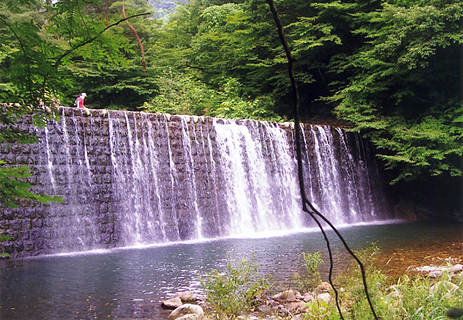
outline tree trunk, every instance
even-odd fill
[[[145,59],[144,48],[141,40],[136,30],[129,22],[129,20],[126,20],[128,26],[136,38],[140,48],[142,59],[142,63],[143,73],[147,74],[146,73],[146,68]],[[125,5],[122,5],[122,12],[124,19],[128,19],[127,18],[125,11]]]

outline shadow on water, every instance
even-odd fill
[[[320,251],[327,262],[325,243],[319,231],[306,231],[300,233],[282,236],[254,239],[225,239],[196,243],[180,243],[163,246],[123,249],[74,255],[51,256],[7,261],[0,261],[0,319],[122,319],[126,318],[167,319],[169,312],[161,310],[159,301],[172,296],[177,292],[186,289],[201,294],[198,277],[214,268],[219,269],[226,267],[227,252],[238,258],[255,251],[262,275],[272,275],[282,288],[291,286],[291,278],[295,272],[303,273],[302,253]],[[413,223],[341,227],[341,232],[353,249],[362,249],[375,241],[381,250],[380,263],[387,272],[393,275],[404,273],[408,266],[435,263],[447,257],[462,258],[463,230],[460,225]],[[330,231],[336,261],[345,261],[348,257],[341,248],[341,244]],[[328,262],[323,267],[322,274],[326,277]]]

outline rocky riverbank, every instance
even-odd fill
[[[251,314],[241,316],[237,319],[246,320],[257,320],[296,319],[307,319],[308,313],[312,311],[308,308],[308,305],[317,305],[324,309],[334,302],[334,296],[332,288],[328,282],[323,282],[313,290],[302,293],[296,290],[286,290],[260,300],[256,302],[256,306]],[[448,280],[454,277],[462,277],[463,265],[459,263],[458,259],[447,258],[444,265],[429,265],[417,267],[410,267],[408,271],[418,276],[430,279],[428,291],[430,296],[436,295],[444,293],[448,297],[461,291],[460,287]],[[205,311],[210,308],[205,297],[196,295],[188,291],[178,292],[176,296],[165,300],[161,302],[162,308],[173,310],[169,315],[168,320],[206,320]],[[399,295],[396,285],[392,285],[384,292],[389,292],[388,297],[394,299],[395,295]],[[338,288],[339,291],[343,291],[343,288]]]
[[[315,290],[302,293],[292,289],[283,291],[259,301],[257,301],[257,305],[253,313],[249,315],[239,317],[239,319],[253,320],[264,319],[302,319],[302,314],[306,312],[307,308],[306,304],[310,302],[315,303],[322,303],[329,304],[332,300],[331,291],[331,285],[326,282],[322,282]],[[167,320],[205,320],[204,310],[210,308],[205,297],[195,295],[187,290],[179,293],[174,297],[161,302],[161,306],[166,309],[174,309]]]

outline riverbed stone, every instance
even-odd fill
[[[168,320],[204,320],[204,312],[201,306],[196,305],[192,304],[185,304],[178,307],[173,311],[169,314]]]
[[[314,296],[312,292],[308,292],[304,293],[303,297],[303,301],[306,302],[310,302],[315,301],[315,300]]]
[[[454,273],[458,273],[462,271],[463,271],[463,265],[459,264],[457,264],[453,266],[450,269],[450,271]]]
[[[446,266],[428,266],[414,267],[410,268],[411,271],[420,273],[426,275],[427,277],[434,278],[440,277],[443,273],[452,273],[454,274],[459,273],[463,271],[463,265],[459,264],[454,264],[456,265]]]
[[[189,291],[184,291],[179,293],[178,292],[178,297],[181,299],[182,303],[191,303],[196,301],[196,295]]]
[[[284,303],[288,302],[292,302],[297,301],[297,297],[299,296],[302,297],[300,293],[296,290],[294,290],[290,289],[279,293],[272,296],[272,299]]]
[[[286,309],[292,313],[299,313],[304,312],[307,310],[307,306],[305,302],[303,301],[294,301],[296,302],[291,302],[285,305]]]
[[[325,292],[325,293],[318,294],[316,298],[318,300],[326,303],[330,303],[331,299],[331,295],[329,293]]]
[[[321,282],[316,288],[314,292],[318,295],[318,294],[330,292],[331,288],[332,289],[331,285],[327,282]]]
[[[175,297],[168,299],[161,302],[161,306],[164,308],[169,309],[175,309],[181,306],[182,306],[182,302],[180,298],[178,297]]]

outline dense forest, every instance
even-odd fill
[[[12,108],[3,108],[2,123],[9,123],[28,106],[59,104],[69,107],[80,92],[87,92],[87,107],[220,117],[288,121],[292,120],[291,91],[286,60],[266,0],[196,0],[176,2],[175,11],[171,1],[121,0],[5,0],[0,3],[0,102],[10,104]],[[307,120],[327,121],[334,118],[371,140],[378,155],[390,173],[388,179],[392,183],[436,177],[459,177],[462,173],[460,161],[463,150],[463,115],[460,95],[462,91],[461,72],[463,2],[459,0],[275,0],[295,59],[295,70],[300,90],[302,117]],[[9,134],[2,134],[1,140],[13,139]]]

